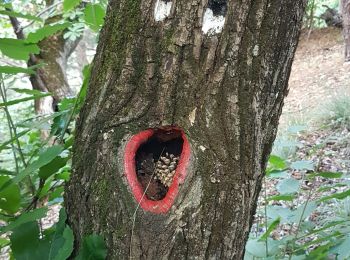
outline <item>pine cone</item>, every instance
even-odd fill
[[[155,172],[155,179],[160,181],[164,186],[169,187],[171,186],[177,165],[178,163],[179,157],[177,157],[172,154],[170,154],[166,153],[165,156],[161,156],[159,160],[155,163],[156,167]]]

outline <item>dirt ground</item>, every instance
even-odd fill
[[[316,110],[323,104],[327,104],[327,101],[337,96],[345,94],[350,95],[350,63],[344,63],[344,48],[341,30],[337,28],[324,28],[315,30],[310,33],[307,31],[302,32],[292,69],[289,85],[290,90],[287,98],[286,98],[281,121],[282,124],[289,120],[291,116],[304,116],[309,114]]]

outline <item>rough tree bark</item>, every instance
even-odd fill
[[[302,0],[266,0],[244,1],[228,0],[225,26],[220,34],[204,34],[201,27],[208,0],[182,0],[173,1],[169,17],[159,22],[155,21],[153,13],[157,0],[110,0],[95,59],[86,101],[77,124],[72,177],[66,188],[65,204],[76,239],[76,250],[80,247],[84,234],[100,233],[108,245],[108,259],[242,259],[246,242],[252,222],[268,156],[275,137],[284,99],[288,91],[288,80],[306,2]],[[137,207],[137,203],[125,178],[123,167],[123,154],[125,145],[132,135],[149,128],[155,128],[168,125],[174,125],[183,128],[191,146],[191,165],[187,170],[188,174],[170,211],[165,214],[154,214]]]
[[[345,43],[345,61],[348,62],[350,61],[350,1],[348,0],[341,0],[341,8],[340,6],[342,16],[343,24],[343,35]]]

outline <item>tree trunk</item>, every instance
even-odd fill
[[[74,96],[74,92],[69,86],[66,73],[67,60],[78,44],[80,40],[72,41],[66,41],[63,37],[64,33],[61,31],[53,35],[48,37],[39,42],[38,44],[40,48],[40,54],[38,55],[31,54],[27,63],[29,67],[41,64],[44,66],[34,69],[36,73],[30,76],[30,80],[32,88],[43,92],[51,92],[52,96],[35,100],[35,109],[36,113],[41,115],[53,113],[58,102],[66,97]],[[22,28],[17,18],[9,16],[9,18],[15,33],[18,39],[26,39]],[[62,17],[53,17],[55,18],[48,19],[45,24],[49,24]],[[48,6],[52,1],[47,1]],[[6,9],[10,11],[13,9]]]
[[[111,0],[95,58],[86,101],[77,124],[72,177],[66,188],[65,204],[76,239],[76,250],[81,246],[84,235],[95,233],[101,234],[108,245],[108,259],[242,259],[246,242],[252,222],[267,160],[275,137],[284,99],[288,91],[288,80],[306,2],[302,0],[272,0],[238,1],[209,1],[215,16],[225,14],[225,24],[222,31],[214,29],[205,34],[202,29],[207,4],[205,0],[173,1],[169,13],[153,17],[155,8],[170,3],[148,0]],[[189,164],[183,150],[175,176],[166,196],[163,200],[153,198],[150,191],[155,181],[151,179],[147,186],[143,182],[139,162],[142,168],[147,158],[135,144],[142,141],[150,132],[158,133],[157,140],[147,148],[154,149],[160,144],[183,134],[190,144]],[[135,184],[129,184],[133,173],[136,168],[138,176]],[[139,186],[146,190],[146,194],[137,193]],[[131,153],[136,146],[138,150],[135,159]],[[182,139],[184,151],[186,141]]]
[[[341,10],[343,22],[343,33],[345,44],[345,62],[349,62],[350,60],[350,0],[341,0]]]

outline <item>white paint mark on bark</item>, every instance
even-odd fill
[[[225,17],[220,15],[219,16],[215,16],[214,17],[213,12],[211,9],[207,8],[204,15],[203,19],[203,23],[202,30],[205,34],[212,34],[219,33],[222,31],[225,21]]]
[[[255,45],[253,51],[253,56],[255,56],[255,57],[259,55],[259,45]]]
[[[196,116],[196,112],[197,108],[195,108],[189,115],[189,117],[188,117],[191,125],[192,127],[195,121]]]
[[[172,3],[171,1],[167,2],[161,0],[157,0],[155,7],[154,14],[155,21],[161,21],[163,20],[170,15],[171,7],[172,7]]]

